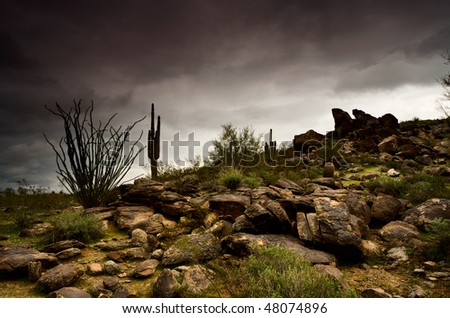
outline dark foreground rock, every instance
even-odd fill
[[[15,272],[22,271],[26,272],[28,269],[28,264],[31,262],[40,262],[43,267],[48,267],[56,265],[58,262],[58,260],[53,254],[43,253],[26,246],[12,245],[10,246],[6,246],[0,247],[0,273],[6,272],[10,273]]]
[[[74,264],[62,264],[53,268],[42,274],[41,278],[37,281],[37,285],[43,290],[48,292],[57,290],[61,288],[69,286],[76,282],[78,278],[82,276],[84,272],[78,265]]]

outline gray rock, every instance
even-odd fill
[[[136,267],[134,271],[133,276],[137,278],[144,278],[152,276],[155,273],[156,269],[160,262],[157,260],[153,259],[149,259],[139,263]]]
[[[201,265],[193,265],[183,272],[183,280],[181,286],[186,288],[186,290],[192,293],[199,293],[207,289],[211,285],[214,278],[214,272],[208,269]]]
[[[41,262],[43,268],[53,266],[58,264],[58,260],[53,254],[43,253],[35,250],[31,248],[25,246],[15,245],[9,245],[7,246],[0,246],[0,273],[8,272],[7,273],[23,271],[26,273],[28,269],[28,264],[31,262]]]
[[[84,272],[82,268],[75,264],[61,264],[41,274],[42,275],[37,282],[38,286],[45,291],[52,291],[60,289],[60,288],[69,286],[73,284],[82,276]]]
[[[373,203],[372,210],[372,217],[377,220],[383,222],[387,223],[398,219],[399,215],[403,208],[401,201],[394,197],[389,195],[379,194]]]
[[[109,277],[105,277],[103,281],[103,287],[108,290],[114,291],[118,288],[120,287],[120,283],[119,278],[112,276],[107,276]]]
[[[186,235],[179,237],[165,252],[162,259],[162,265],[176,265],[184,263],[188,263],[194,261],[201,261],[211,259],[218,256],[221,251],[220,241],[211,233],[195,235],[197,234]]]
[[[419,237],[419,232],[417,228],[413,225],[402,221],[394,221],[385,225],[379,232],[380,236],[386,241],[401,244],[407,242],[412,239]]]
[[[414,225],[420,229],[425,229],[427,225],[431,224],[434,220],[439,218],[446,219],[450,219],[450,200],[446,199],[433,198],[417,206],[406,211],[403,221],[410,223]]]
[[[179,276],[179,272],[165,268],[157,279],[153,287],[152,296],[158,298],[171,298],[176,296],[181,286],[177,281],[177,277]]]
[[[387,257],[395,261],[400,262],[405,262],[409,260],[406,249],[403,245],[402,247],[398,247],[392,248],[387,252]]]
[[[115,275],[119,273],[120,273],[121,270],[119,265],[113,261],[111,260],[109,260],[105,262],[103,266],[105,273],[107,273],[109,275]]]
[[[64,287],[62,288],[52,292],[47,296],[50,298],[91,298],[91,296],[85,291],[81,289],[74,287]]]
[[[236,233],[226,237],[222,241],[222,246],[237,255],[242,256],[250,255],[256,247],[261,246],[279,245],[296,253],[301,257],[309,261],[314,264],[330,264],[336,262],[336,258],[332,255],[328,253],[308,248],[302,245],[301,241],[291,236],[284,235],[270,234],[257,235],[242,233]]]

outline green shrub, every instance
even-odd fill
[[[377,189],[382,192],[388,194],[395,196],[402,197],[407,194],[410,187],[410,183],[402,178],[394,178],[386,176],[381,177],[367,181],[364,185],[371,191]]]
[[[261,186],[261,179],[256,176],[248,176],[243,179],[243,183],[245,184],[252,189],[254,189],[260,186]]]
[[[270,247],[263,247],[256,249],[255,253],[249,257],[241,267],[236,278],[236,285],[239,286],[239,291],[234,296],[240,297],[263,298],[273,297],[290,298],[300,298],[304,297],[308,298],[327,297],[349,297],[356,296],[354,291],[344,291],[339,282],[325,274],[319,272],[307,261],[301,258],[293,252],[281,247],[275,246]]]
[[[54,241],[74,239],[87,243],[100,239],[103,235],[100,222],[95,216],[80,212],[64,211],[55,217],[51,222],[54,227],[51,239]]]
[[[242,171],[238,169],[232,168],[228,168],[226,169],[222,169],[219,173],[219,179],[220,183],[224,185],[226,187],[231,190],[236,190],[243,181],[244,179],[244,175]]]
[[[27,209],[24,209],[19,207],[19,208],[13,210],[10,216],[11,221],[18,227],[21,229],[25,229],[30,227],[34,222],[35,218],[34,214]]]
[[[446,219],[439,218],[434,220],[431,224],[426,227],[426,230],[434,234],[433,242],[431,246],[427,249],[426,253],[428,258],[434,261],[440,261],[442,260],[446,261],[450,261],[450,220]]]

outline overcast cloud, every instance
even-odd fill
[[[257,133],[266,133],[271,127],[278,142],[292,140],[294,135],[313,129],[322,133],[334,129],[331,108],[340,107],[347,111],[358,108],[378,117],[389,111],[402,120],[440,117],[434,106],[442,91],[435,79],[449,71],[440,56],[450,47],[450,1],[387,1],[263,0],[117,1],[3,1],[0,8],[0,188],[24,178],[33,183],[58,189],[53,152],[43,139],[43,132],[55,140],[59,139],[63,131],[61,122],[44,109],[44,105],[53,106],[55,102],[70,108],[73,99],[94,100],[97,118],[104,119],[117,112],[116,125],[126,125],[148,114],[151,103],[156,103],[156,112],[162,116],[162,138],[168,140],[178,131],[183,140],[192,132],[203,143],[218,136],[222,124],[229,122],[241,127],[251,124]],[[135,134],[148,129],[148,121],[137,127]],[[133,175],[145,173],[137,164],[132,170]]]

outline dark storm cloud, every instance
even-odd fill
[[[241,125],[253,123],[264,131],[274,128],[284,132],[286,137],[323,124],[323,118],[329,117],[329,109],[346,94],[392,91],[408,85],[424,87],[433,85],[442,65],[438,57],[450,46],[449,1],[398,1],[246,0],[209,1],[205,0],[131,1],[19,1],[0,2],[0,142],[0,180],[12,180],[22,173],[39,178],[37,171],[52,171],[51,149],[42,142],[42,131],[57,141],[61,135],[61,122],[43,109],[43,105],[54,106],[55,101],[69,108],[73,99],[83,99],[86,105],[94,100],[98,117],[104,119],[118,112],[117,123],[126,125],[148,114],[150,104],[154,101],[163,120],[163,133],[167,139],[174,132],[199,130],[211,138],[217,135],[220,124],[231,122]],[[137,129],[146,129],[148,122]]]

